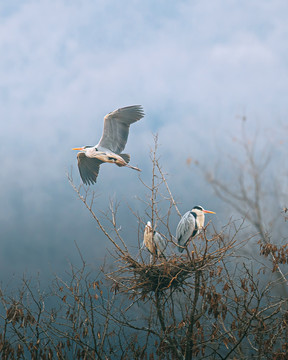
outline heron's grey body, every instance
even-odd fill
[[[150,221],[148,221],[145,227],[144,232],[144,236],[142,248],[145,246],[152,255],[160,256],[165,254],[165,252],[167,245],[167,240],[163,238],[160,234],[152,229],[152,226]]]
[[[176,238],[179,245],[178,249],[181,254],[184,250],[184,247],[188,244],[189,240],[193,238],[198,235],[201,229],[203,228],[205,220],[205,213],[215,213],[211,211],[205,210],[200,206],[195,206],[192,210],[185,213],[182,217],[176,229]]]
[[[141,119],[145,115],[141,105],[135,105],[118,109],[108,114],[104,118],[104,127],[102,136],[98,144],[94,146],[86,146],[82,148],[74,148],[81,151],[77,154],[79,172],[82,179],[83,183],[89,185],[95,183],[99,172],[100,165],[105,162],[114,163],[119,166],[126,166],[138,171],[141,170],[128,164],[130,160],[130,154],[121,154],[126,145],[129,132],[129,128],[131,124]]]

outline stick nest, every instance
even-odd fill
[[[134,259],[128,254],[122,257],[123,265],[116,273],[108,277],[114,281],[114,291],[122,291],[144,296],[151,292],[156,292],[160,293],[169,289],[181,289],[185,283],[186,278],[191,277],[192,273],[201,268],[203,263],[201,259],[190,259],[177,256],[170,257],[168,260],[162,259],[158,259],[150,264],[146,264],[143,262],[139,262]]]

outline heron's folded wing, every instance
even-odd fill
[[[165,250],[167,246],[167,240],[162,237],[157,231],[154,235],[154,241],[156,245],[156,247],[159,252],[159,254],[163,254],[164,255]]]
[[[179,245],[184,246],[192,234],[195,228],[195,219],[193,215],[192,215],[190,211],[189,211],[184,214],[179,223],[176,230],[176,236]]]
[[[130,124],[131,124],[141,119],[144,115],[143,109],[141,105],[136,105],[120,108],[108,114],[104,118],[104,127],[102,136],[97,146],[100,146],[119,154],[123,151],[127,142],[129,131]]]
[[[83,183],[89,185],[95,183],[99,172],[99,167],[103,162],[97,159],[87,157],[84,152],[79,152],[77,155],[79,172],[82,179]]]

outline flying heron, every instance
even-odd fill
[[[104,118],[104,127],[102,136],[98,144],[94,146],[86,146],[78,148],[71,149],[80,151],[77,155],[79,172],[82,179],[83,183],[89,185],[95,183],[99,172],[100,165],[105,162],[109,163],[113,163],[120,167],[125,166],[141,172],[139,168],[129,165],[130,158],[130,154],[122,154],[126,144],[129,132],[129,128],[131,124],[141,119],[144,115],[142,106],[137,105],[120,108],[108,114]]]
[[[160,234],[152,229],[152,225],[150,221],[148,221],[145,227],[144,232],[144,236],[142,248],[146,247],[151,254],[152,259],[154,254],[154,256],[164,256],[164,253],[167,246],[167,240],[163,238]]]
[[[178,224],[176,231],[176,238],[180,246],[178,248],[179,252],[183,253],[185,247],[188,243],[188,241],[198,235],[201,229],[203,228],[205,220],[205,213],[216,214],[212,211],[204,210],[202,206],[195,206],[192,210],[185,213]]]

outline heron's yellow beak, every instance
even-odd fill
[[[206,210],[203,210],[204,214],[205,213],[217,214],[215,212]]]
[[[84,149],[85,148],[81,147],[79,148],[72,148],[72,150],[80,150],[80,151]]]

